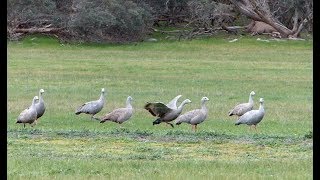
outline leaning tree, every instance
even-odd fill
[[[313,16],[313,0],[282,0],[278,1],[274,0],[230,0],[231,3],[236,6],[238,10],[249,18],[253,20],[258,22],[262,22],[272,27],[279,33],[281,37],[290,37],[294,38],[299,37],[302,30],[308,23],[312,24]],[[291,11],[291,16],[285,16],[284,13],[290,14]],[[284,21],[286,22],[281,22],[281,20]]]

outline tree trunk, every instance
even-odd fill
[[[230,0],[230,2],[238,8],[241,13],[245,15],[249,18],[256,21],[261,21],[271,26],[278,31],[281,35],[281,37],[286,37],[293,36],[297,37],[300,33],[303,28],[308,21],[306,18],[300,25],[298,29],[298,23],[299,15],[297,9],[294,16],[294,24],[295,22],[293,29],[291,30],[285,26],[281,23],[274,19],[271,13],[264,10],[262,9],[270,9],[267,7],[263,8],[256,4],[259,4],[255,1],[257,0]],[[268,6],[266,3],[263,5]]]
[[[304,26],[305,26],[308,21],[307,19],[304,19],[302,23],[300,25],[296,32],[292,35],[292,37],[297,38],[302,30]]]
[[[296,7],[295,12],[293,19],[294,22],[292,30],[293,32],[297,31],[298,27],[298,19],[299,17],[297,8]]]

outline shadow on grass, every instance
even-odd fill
[[[311,131],[302,136],[285,136],[262,134],[255,134],[241,135],[229,134],[213,131],[203,131],[195,133],[193,132],[180,130],[160,132],[155,133],[147,130],[141,130],[137,129],[131,130],[124,128],[120,128],[109,131],[81,130],[52,130],[30,129],[8,130],[7,134],[9,138],[57,138],[59,137],[71,139],[74,138],[92,138],[96,139],[111,138],[127,138],[131,139],[135,141],[146,141],[163,142],[192,143],[196,143],[201,141],[205,141],[217,143],[222,143],[231,141],[235,141],[253,143],[263,145],[272,145],[276,146],[278,144],[291,144],[300,143],[304,141],[311,140],[313,137]]]

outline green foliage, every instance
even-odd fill
[[[212,0],[202,0],[200,1],[189,1],[188,3],[190,15],[190,20],[191,20],[188,24],[189,26],[193,26],[205,28],[213,27],[221,27],[222,24],[226,25],[230,23],[231,25],[234,20],[233,13],[230,11],[233,9],[232,6],[214,1]]]
[[[83,40],[87,42],[117,42],[136,41],[141,39],[148,32],[147,29],[150,23],[151,15],[148,9],[143,8],[139,6],[135,3],[131,1],[101,0],[95,1],[81,1],[78,5],[79,7],[76,12],[72,17],[69,23],[69,29],[77,41],[78,40]]]
[[[150,7],[144,3],[140,3],[138,4],[131,1],[121,0],[94,0],[86,1],[88,0],[75,1],[72,3],[64,2],[61,6],[60,1],[49,0],[41,1],[29,1],[10,0],[8,3],[7,10],[9,35],[13,36],[15,28],[43,28],[47,26],[57,28],[64,28],[58,34],[60,39],[67,41],[90,42],[123,42],[138,41],[142,39],[148,32],[152,20]],[[67,5],[69,7],[62,7]]]
[[[26,27],[24,28],[33,27],[37,27],[46,25],[51,24],[54,26],[61,26],[67,21],[67,17],[63,14],[59,13],[56,7],[55,0],[8,0],[7,7],[7,13],[8,25],[16,28],[15,26],[19,25],[19,27]]]

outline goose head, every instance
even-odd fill
[[[45,92],[44,89],[40,89],[39,93],[40,91],[40,95],[41,94]]]
[[[127,100],[130,101],[132,101],[134,99],[130,96],[128,96]]]
[[[177,109],[179,111],[180,111],[184,108],[182,107],[187,104],[193,102],[189,99],[185,99],[179,106]]]
[[[250,96],[254,96],[255,94],[255,92],[253,91],[251,91]]]
[[[262,98],[260,98],[259,102],[262,103],[264,102],[264,99]]]
[[[202,97],[201,101],[203,102],[208,101],[209,101],[209,98],[207,97]]]
[[[186,99],[183,101],[185,105],[186,104],[193,102],[189,99]]]
[[[101,91],[101,93],[105,93],[105,88],[102,88]]]
[[[35,104],[39,99],[39,97],[38,96],[34,96],[32,103],[33,104]]]

